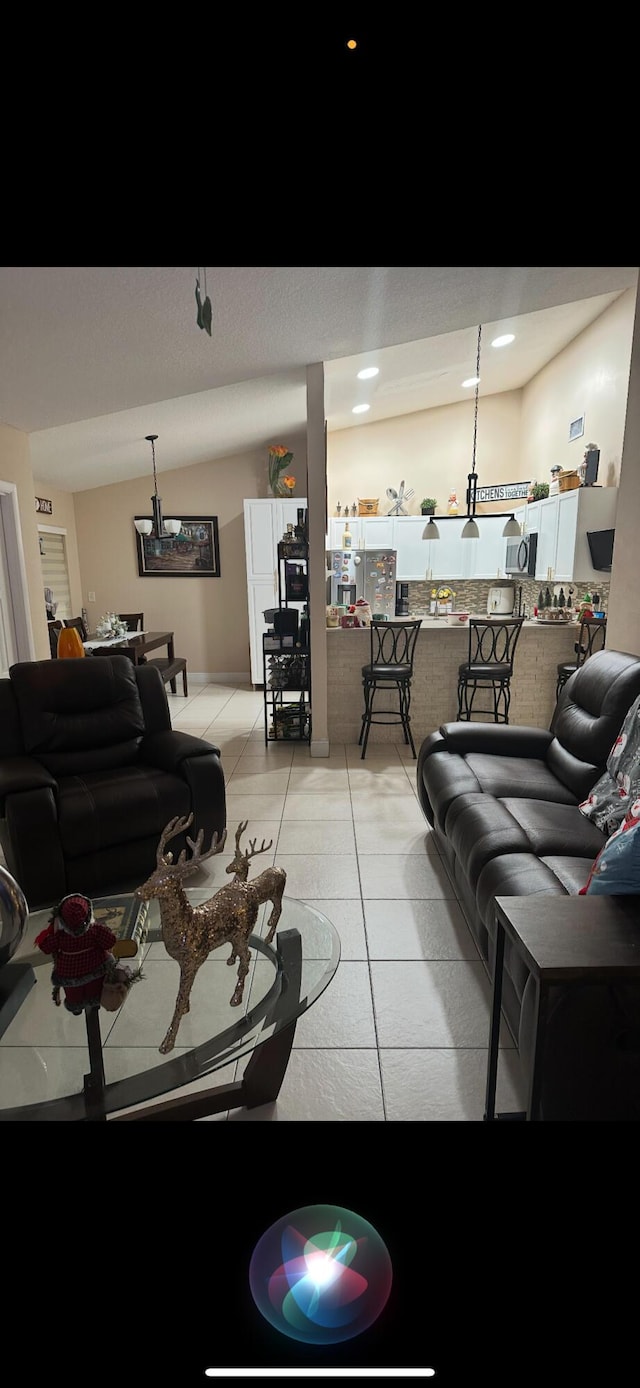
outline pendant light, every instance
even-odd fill
[[[161,498],[158,493],[155,454],[154,444],[158,437],[157,435],[144,436],[151,443],[154,484],[154,495],[150,498],[153,512],[153,521],[146,518],[135,519],[134,524],[139,534],[144,537],[153,537],[157,539],[168,538],[175,536],[181,531],[181,519],[163,519],[161,505]]]

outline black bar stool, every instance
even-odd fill
[[[370,663],[362,668],[365,707],[359,741],[362,746],[361,759],[365,756],[371,724],[401,723],[406,744],[411,746],[413,757],[417,756],[410,728],[410,704],[414,651],[421,619],[403,622],[372,621],[370,629]],[[377,716],[373,716],[374,697],[376,692],[382,689],[397,691],[399,703],[398,709],[385,709],[377,711]]]
[[[606,628],[607,622],[606,618],[583,618],[580,623],[578,639],[575,645],[576,657],[575,662],[559,663],[557,668],[556,702],[563,686],[570,677],[585,661],[596,650],[604,649],[606,640]]]
[[[467,661],[459,666],[458,679],[458,701],[457,720],[462,721],[471,721],[472,712],[488,715],[488,719],[497,723],[509,723],[510,681],[512,676],[515,651],[524,619],[520,617],[499,619],[469,619],[469,652]],[[490,691],[491,707],[474,708],[474,701],[478,689]]]

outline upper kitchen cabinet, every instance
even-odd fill
[[[423,540],[423,534],[428,518],[421,517],[396,517],[393,522],[393,547],[397,551],[396,570],[396,580],[405,580],[424,581],[431,565],[430,553],[435,544]]]
[[[363,531],[363,546],[365,550],[393,549],[397,548],[395,530],[397,518],[389,516],[364,517],[361,522]]]
[[[501,516],[497,520],[478,514],[476,518],[479,530],[479,538],[462,541],[464,553],[464,579],[494,579],[504,573],[506,540],[502,534],[508,515]]]
[[[618,488],[583,487],[558,496],[558,520],[554,578],[558,581],[568,579],[594,586],[609,579],[608,573],[593,569],[586,532],[615,528]]]
[[[614,528],[618,493],[617,488],[580,487],[528,505],[516,512],[516,517],[525,527],[527,533],[537,533],[538,539],[535,579],[546,580],[549,568],[555,581],[571,581],[592,584],[604,582],[604,574],[593,569],[587,538],[587,531]]]
[[[337,518],[331,516],[328,523],[328,550],[343,550],[343,536],[347,523],[352,540],[350,548],[354,550],[364,548],[364,529],[365,521],[361,518],[352,518],[347,516]]]

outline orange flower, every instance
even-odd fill
[[[284,476],[282,480],[283,480],[284,485],[291,489],[295,486],[296,480],[294,476]]]
[[[269,453],[280,458],[285,456],[287,449],[282,445],[278,445],[274,446],[269,446]]]

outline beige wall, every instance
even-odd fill
[[[413,487],[414,495],[406,506],[408,514],[419,515],[421,498],[432,495],[438,502],[438,512],[446,513],[449,488],[455,487],[461,513],[465,508],[465,497],[473,455],[474,400],[472,391],[470,401],[417,412],[328,434],[328,516],[335,516],[337,502],[351,506],[359,498],[379,498],[378,514],[386,515],[392,503],[386,496],[386,488],[397,489],[402,478],[407,488]],[[511,391],[479,399],[476,451],[476,468],[481,484],[518,480],[525,475],[518,468],[522,391]]]
[[[48,658],[50,654],[44,600],[34,496],[35,492],[31,467],[28,436],[22,432],[5,425],[0,425],[0,477],[3,481],[15,483],[20,521],[34,648],[34,659]]]
[[[186,657],[190,674],[237,674],[249,677],[249,639],[243,509],[243,498],[267,496],[267,454],[264,450],[162,473],[157,478],[165,517],[195,515],[219,517],[220,578],[139,577],[133,516],[151,514],[153,475],[73,494],[82,586],[82,605],[87,607],[91,627],[105,611],[143,611],[146,629],[175,631],[175,654]],[[294,453],[294,468],[297,484],[294,495],[306,495],[306,447],[304,439],[285,440]],[[89,603],[88,592],[95,591],[95,602]]]
[[[523,391],[521,425],[520,476],[549,482],[551,467],[557,464],[566,469],[574,469],[581,464],[587,442],[594,442],[601,449],[598,484],[615,487],[619,482],[625,419],[635,304],[635,291],[630,290],[621,296],[527,385]],[[585,414],[585,431],[582,437],[569,442],[569,422]]]

